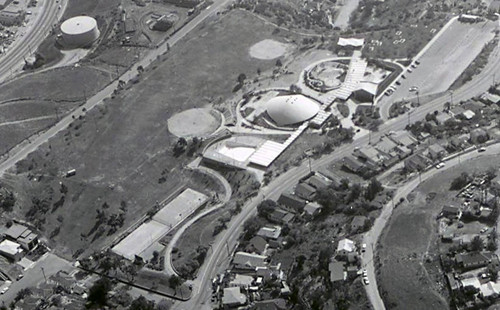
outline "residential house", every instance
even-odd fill
[[[387,158],[373,147],[371,146],[363,146],[365,147],[358,148],[354,150],[353,154],[362,160],[366,162],[370,163],[374,165],[381,165],[384,161]]]
[[[498,258],[496,254],[491,252],[469,252],[471,253],[458,254],[454,257],[457,264],[461,267],[465,269],[472,269],[484,267],[490,264],[494,264],[494,265],[498,266],[499,262]]]
[[[348,170],[354,173],[359,173],[363,168],[363,164],[354,158],[350,156],[347,156],[342,159],[342,165]]]
[[[463,134],[461,135],[452,137],[449,141],[449,146],[453,147],[451,148],[459,149],[464,148],[468,143],[469,139],[469,135],[467,134]]]
[[[428,155],[430,159],[435,160],[441,159],[446,154],[446,150],[440,145],[436,143],[431,145],[430,145],[427,150],[428,151]]]
[[[223,292],[222,301],[223,307],[226,309],[233,308],[245,305],[247,302],[247,298],[245,294],[242,294],[239,287],[231,287],[229,288],[224,288]]]
[[[345,263],[336,261],[332,261],[329,265],[330,278],[330,282],[333,284],[345,281],[347,278],[347,273],[344,269]]]
[[[286,300],[279,298],[280,299],[275,299],[260,301],[255,301],[250,309],[251,310],[286,310],[287,308]]]
[[[17,224],[13,224],[5,233],[5,237],[10,240],[19,243],[24,249],[28,251],[34,248],[38,243],[38,236],[34,233],[28,228],[22,225]]]
[[[474,144],[478,144],[485,143],[489,138],[487,131],[482,128],[476,128],[470,132],[470,142]]]
[[[282,193],[279,198],[277,202],[281,205],[282,205],[290,209],[294,210],[298,212],[302,212],[306,204],[306,201],[292,194],[288,193]]]
[[[254,279],[253,277],[248,275],[236,274],[233,280],[230,281],[229,286],[232,287],[237,287],[246,289],[253,285]]]
[[[450,114],[446,113],[443,113],[441,112],[436,115],[436,123],[442,125],[446,123],[448,121],[452,119],[452,116]]]
[[[445,217],[449,219],[458,219],[460,218],[462,213],[460,209],[459,208],[454,206],[453,206],[448,205],[444,206],[441,212],[441,216]]]
[[[349,239],[343,239],[339,241],[337,248],[337,254],[342,255],[346,255],[355,251],[356,249],[356,247],[353,241]]]
[[[461,106],[456,106],[452,108],[451,108],[449,112],[450,115],[456,118],[461,118],[466,110]]]
[[[21,260],[23,254],[23,250],[20,244],[14,242],[6,239],[7,240],[3,240],[0,244],[0,255],[2,255],[14,261],[15,262],[19,262],[17,261]]]
[[[325,177],[317,174],[316,174],[307,179],[307,184],[308,184],[316,189],[319,189],[327,187],[331,185],[332,183],[332,181]]]
[[[316,195],[316,189],[310,185],[306,183],[300,183],[296,185],[294,193],[297,196],[308,201],[309,201],[313,200],[315,195]]]
[[[276,223],[283,224],[287,224],[292,222],[295,216],[293,213],[284,210],[279,208],[276,208],[269,216],[269,220]]]
[[[480,114],[485,107],[485,105],[479,101],[473,100],[471,100],[463,104],[464,109],[473,111],[476,114]]]
[[[305,216],[309,218],[313,218],[319,215],[320,214],[323,207],[319,203],[315,202],[310,202],[312,203],[309,203],[305,206],[304,211]]]
[[[452,292],[457,292],[459,291],[461,287],[459,281],[456,280],[452,272],[446,274],[446,278],[450,289]]]
[[[351,231],[353,232],[357,232],[363,229],[365,225],[367,218],[368,217],[364,216],[359,215],[354,217],[351,222]]]
[[[430,164],[428,159],[422,155],[420,154],[415,154],[404,160],[404,166],[406,170],[411,171],[422,171]]]
[[[235,253],[232,263],[235,268],[239,269],[254,270],[258,267],[266,267],[267,265],[267,256],[242,252],[241,251]]]
[[[261,255],[265,254],[268,245],[266,240],[262,237],[260,236],[256,236],[251,239],[245,249],[247,253],[255,253]]]
[[[357,266],[353,266],[351,265],[346,268],[347,277],[353,279],[351,278],[356,278],[358,275],[358,268]]]
[[[484,103],[489,105],[494,104],[498,104],[500,101],[500,96],[498,95],[487,92],[482,95],[481,94],[480,100]]]
[[[276,240],[280,237],[281,233],[281,227],[279,226],[267,226],[260,228],[256,235],[261,237],[267,240]]]

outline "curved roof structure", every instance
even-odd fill
[[[68,35],[77,35],[85,33],[92,31],[97,27],[97,23],[95,19],[91,17],[87,16],[78,16],[71,18],[62,23],[61,28],[62,32]]]
[[[319,112],[319,105],[314,101],[302,95],[289,95],[287,96],[278,96],[268,101],[267,105],[267,113],[278,126],[290,125],[302,122],[312,118]]]

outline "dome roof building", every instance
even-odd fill
[[[315,101],[302,95],[288,95],[286,96],[278,96],[268,101],[266,111],[273,121],[279,126],[291,125],[303,122],[312,118],[319,112],[320,107]]]

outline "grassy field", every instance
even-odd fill
[[[85,96],[90,96],[110,81],[110,77],[105,73],[91,68],[83,67],[77,68],[69,67],[26,76],[0,86],[0,137],[0,155],[4,153],[25,139],[38,132],[45,129],[56,122],[57,117],[61,117],[66,113],[83,103]]]
[[[402,204],[394,212],[379,240],[378,254],[380,259],[378,278],[380,293],[388,309],[447,309],[447,292],[440,268],[438,258],[440,242],[438,234],[438,222],[435,217],[441,212],[443,205],[453,203],[456,193],[448,191],[451,181],[465,171],[471,174],[487,171],[490,167],[497,167],[500,163],[500,157],[490,157],[464,163],[458,168],[442,173],[423,183],[413,192],[409,195],[411,202]],[[437,193],[433,199],[428,199],[430,193]]]
[[[16,209],[17,216],[24,217],[26,210],[30,208],[32,199],[46,193],[50,205],[60,200],[58,181],[62,181],[69,186],[64,205],[53,213],[47,212],[41,225],[48,236],[55,227],[62,227],[55,239],[59,252],[68,255],[80,249],[101,248],[104,239],[111,240],[111,236],[96,237],[93,229],[98,223],[96,210],[105,211],[107,217],[126,211],[124,227],[146,213],[156,202],[164,199],[191,175],[180,167],[192,160],[184,155],[178,158],[173,157],[172,147],[178,140],[167,131],[167,120],[176,113],[193,107],[203,107],[216,98],[223,100],[233,95],[232,90],[240,73],[244,72],[248,75],[274,66],[274,61],[263,61],[250,58],[248,48],[265,37],[271,38],[273,29],[245,12],[236,11],[222,16],[218,16],[203,24],[186,39],[174,47],[155,70],[147,72],[141,77],[141,81],[126,92],[87,113],[86,117],[74,123],[72,127],[56,136],[45,146],[18,165],[17,175],[9,177],[9,182],[17,191],[22,209]],[[71,167],[77,170],[76,176],[66,180],[60,176]],[[43,175],[42,180],[28,180],[28,175]],[[62,225],[57,220],[59,214],[64,217]],[[248,28],[241,25],[253,25]]]

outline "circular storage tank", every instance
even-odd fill
[[[71,47],[85,47],[90,45],[99,37],[100,33],[95,19],[91,17],[87,16],[78,16],[69,19],[62,23],[61,27],[62,38],[64,45]]]

